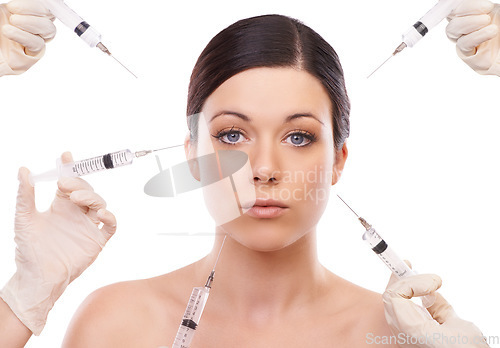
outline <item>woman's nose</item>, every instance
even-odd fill
[[[266,167],[260,167],[254,175],[254,183],[277,183],[277,179],[275,174]]]
[[[254,180],[254,184],[261,183],[272,183],[274,184],[279,182],[281,177],[280,163],[278,151],[271,146],[261,146],[254,149],[250,156],[250,162],[252,165]]]

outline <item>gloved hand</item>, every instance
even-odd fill
[[[0,5],[0,76],[7,75],[20,74],[24,72],[39,60],[44,55],[45,49],[45,43],[49,41],[55,36],[56,28],[52,22],[54,18],[48,10],[37,0],[14,0],[8,3]]]
[[[410,299],[415,296],[423,296],[434,292],[440,288],[442,282],[438,275],[421,274],[401,279],[392,276],[383,295],[383,299],[386,319],[392,331],[401,347],[442,348],[457,348],[461,347],[476,348],[484,348],[489,347],[480,331],[473,323],[460,319],[449,304],[439,293],[435,293],[436,299],[433,305],[426,310],[422,307],[413,303]]]
[[[106,202],[95,193],[90,185],[80,178],[63,178],[58,181],[58,190],[49,210],[42,213],[35,210],[34,189],[30,184],[28,179],[29,171],[22,167],[19,172],[20,185],[17,200],[15,224],[16,259],[17,271],[2,290],[0,295],[24,325],[28,327],[35,335],[39,335],[45,324],[48,313],[69,283],[79,276],[96,258],[106,243],[116,230],[116,220],[112,213],[106,210]],[[73,161],[70,152],[62,155],[62,162],[67,163]],[[104,225],[99,228],[101,221]]]
[[[448,17],[449,23],[446,29],[447,37],[456,43],[456,50],[460,58],[479,74],[500,76],[500,36],[499,32],[500,20],[500,4],[494,4],[487,0],[466,0]]]

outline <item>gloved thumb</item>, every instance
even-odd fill
[[[17,213],[31,213],[36,211],[35,200],[35,196],[34,187],[30,184],[29,177],[30,172],[27,168],[21,167],[18,174],[19,186],[17,199],[16,210]]]
[[[431,274],[420,274],[400,279],[395,283],[388,287],[384,293],[384,300],[394,298],[410,299],[410,298],[428,295],[434,292],[440,288],[442,284],[442,280],[439,276]]]

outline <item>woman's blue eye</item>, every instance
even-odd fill
[[[286,142],[292,145],[299,147],[308,145],[315,140],[315,136],[311,134],[299,132],[298,132],[290,134],[286,139]]]
[[[295,135],[291,135],[291,142],[295,145],[299,145],[303,142],[304,138],[304,136],[299,134],[293,134]]]
[[[240,133],[238,132],[230,132],[232,133],[228,133],[225,135],[228,141],[228,142],[232,143],[236,143],[240,138]]]
[[[245,140],[244,139],[241,132],[236,130],[229,130],[225,131],[222,131],[215,135],[212,136],[217,139],[221,142],[227,144],[233,145],[241,142]]]

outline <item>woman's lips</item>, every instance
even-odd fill
[[[274,218],[279,216],[283,214],[288,208],[284,208],[275,206],[265,206],[267,207],[259,206],[254,206],[245,213],[249,215],[249,216],[257,218]]]
[[[253,207],[249,209],[246,213],[247,214],[252,217],[259,218],[274,218],[280,216],[288,210],[288,206],[278,201],[272,200],[257,199]]]

